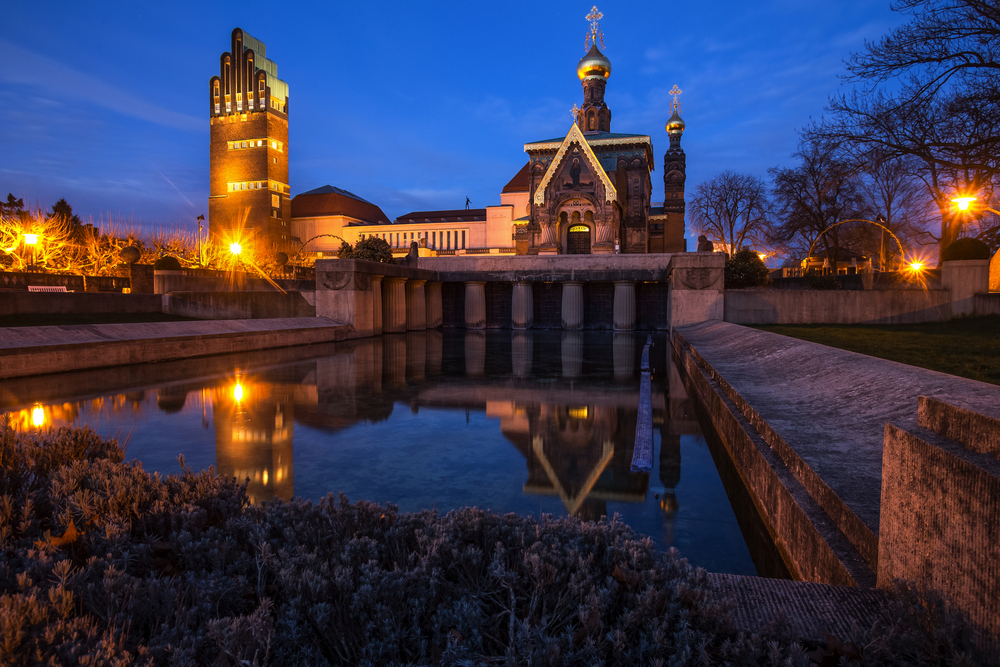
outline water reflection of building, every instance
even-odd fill
[[[607,405],[524,405],[497,402],[487,405],[488,414],[501,418],[501,431],[525,457],[528,468],[528,479],[522,487],[527,494],[558,495],[569,513],[594,521],[607,513],[606,501],[629,502],[643,502],[648,488],[648,474],[631,472],[637,410]]]
[[[254,502],[272,500],[276,498],[290,500],[294,492],[293,457],[292,443],[295,393],[300,386],[239,378],[234,383],[213,389],[213,406],[216,448],[216,466],[219,473],[235,476],[239,481],[248,480],[247,493]]]

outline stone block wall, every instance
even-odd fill
[[[936,591],[966,616],[985,655],[1000,656],[1000,616],[997,612],[1000,595],[1000,421],[920,396],[917,428],[906,429],[887,423],[884,437],[881,516],[880,521],[878,586],[889,587],[896,578],[913,582],[920,588]]]
[[[612,282],[588,282],[583,285],[584,305],[584,328],[591,329],[609,330],[613,328],[613,316],[614,286]]]
[[[534,322],[533,327],[537,329],[562,329],[561,313],[562,287],[561,283],[553,282],[533,283]]]
[[[485,286],[486,308],[486,329],[511,329],[511,319],[513,283],[487,282]]]
[[[667,330],[669,326],[668,295],[669,289],[668,283],[638,282],[636,286],[636,328],[642,330]]]
[[[152,265],[136,264],[130,265],[130,283],[131,293],[136,294],[154,294],[154,269]]]

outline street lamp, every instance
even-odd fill
[[[38,242],[38,234],[26,234],[24,234],[24,243],[31,247],[31,263],[29,266],[29,271],[34,271],[38,269],[35,266],[35,247]]]
[[[242,250],[241,244],[238,242],[232,242],[229,247],[230,252],[235,256],[239,256],[241,254]]]
[[[204,215],[200,215],[197,217],[198,225],[198,251],[199,267],[202,267],[204,263],[203,259],[202,240],[202,235],[203,223],[205,219]]]

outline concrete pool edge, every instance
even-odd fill
[[[234,353],[345,340],[352,332],[352,327],[324,318],[310,317],[240,320],[60,326],[21,328],[0,328],[0,378],[5,379],[143,363],[149,363],[213,355]]]

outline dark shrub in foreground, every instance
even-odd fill
[[[618,521],[536,520],[466,508],[441,517],[435,513],[398,514],[394,507],[327,497],[316,504],[299,499],[260,507],[249,505],[244,487],[208,471],[164,478],[146,473],[138,463],[125,463],[121,449],[88,430],[64,430],[38,437],[16,437],[4,431],[0,447],[0,664],[315,665],[499,664],[522,665],[794,665],[807,663],[801,648],[788,639],[732,633],[727,627],[728,603],[714,596],[704,574],[673,554],[660,553]],[[927,612],[912,623],[916,631],[864,635],[866,664],[904,664],[891,658],[898,645],[932,665],[955,653],[947,626],[928,634]]]
[[[154,270],[181,270],[182,267],[177,257],[166,255],[159,258],[154,261]]]

